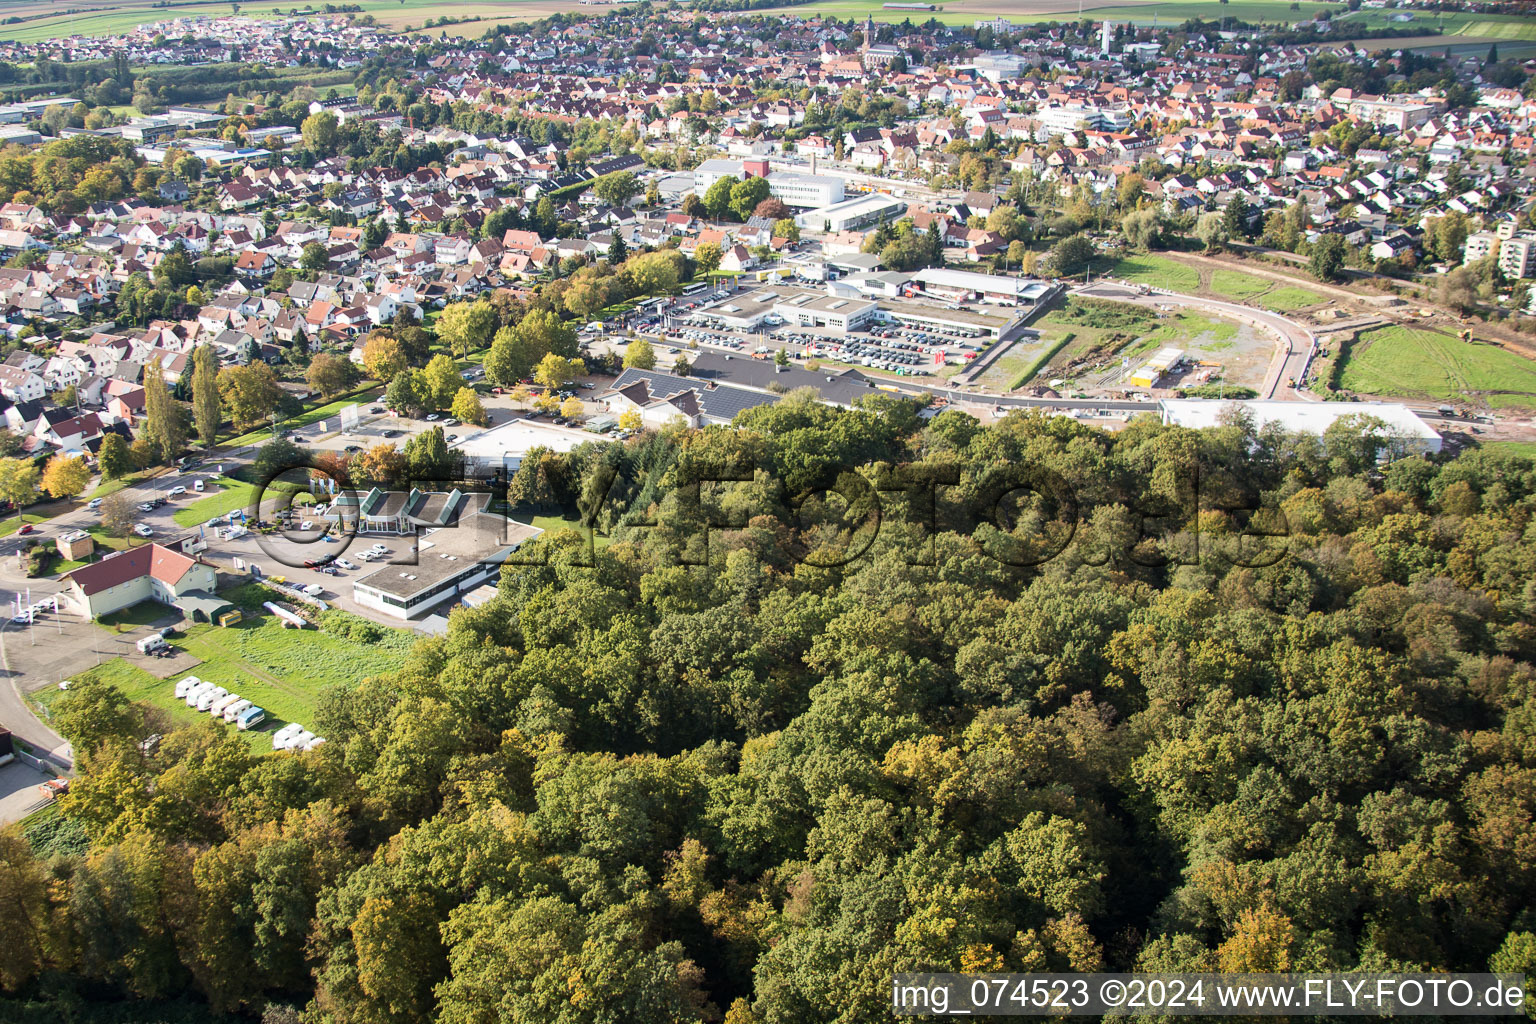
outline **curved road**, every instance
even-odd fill
[[[1259,391],[1259,397],[1264,399],[1303,400],[1310,396],[1285,384],[1289,379],[1301,380],[1315,349],[1315,337],[1309,329],[1289,318],[1243,305],[1181,294],[1154,288],[1147,293],[1136,287],[1105,282],[1074,289],[1072,294],[1152,306],[1175,305],[1205,310],[1267,330],[1277,338],[1276,350]]]

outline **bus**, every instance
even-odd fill
[[[706,282],[695,282],[683,288],[681,294],[684,296],[691,296],[699,294],[709,289],[710,284]]]

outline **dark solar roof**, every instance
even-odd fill
[[[832,373],[810,371],[798,366],[779,368],[770,360],[760,360],[707,351],[698,353],[692,365],[691,376],[701,380],[717,382],[724,386],[729,382],[757,388],[766,388],[775,382],[788,390],[811,386],[829,403],[851,406],[859,399],[872,393],[873,383],[858,370],[850,369]]]
[[[652,398],[667,398],[689,389],[696,393],[699,406],[708,418],[728,421],[741,411],[761,405],[777,402],[779,396],[757,392],[712,381],[678,376],[660,371],[630,368],[624,370],[614,383],[613,390],[619,390],[638,381],[645,381]]]

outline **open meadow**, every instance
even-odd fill
[[[1363,332],[1347,349],[1339,376],[1339,386],[1362,394],[1483,403],[1495,408],[1536,407],[1536,363],[1492,344],[1465,341],[1437,331],[1390,325]]]

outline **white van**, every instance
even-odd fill
[[[195,492],[203,492],[205,489],[205,484],[203,479],[195,479],[192,486]]]
[[[200,682],[197,686],[190,688],[187,692],[185,698],[185,703],[190,707],[195,707],[198,701],[204,693],[209,692],[215,688],[214,684],[209,682]]]
[[[215,686],[200,696],[195,706],[196,710],[203,712],[208,711],[214,703],[228,695],[228,690],[220,686]]]
[[[249,708],[253,706],[251,701],[244,699],[239,699],[227,705],[222,712],[223,721],[230,723],[236,721],[240,714]]]
[[[202,681],[198,677],[192,676],[187,676],[180,680],[175,684],[174,695],[177,699],[185,699],[188,693],[194,688],[201,685]]]

